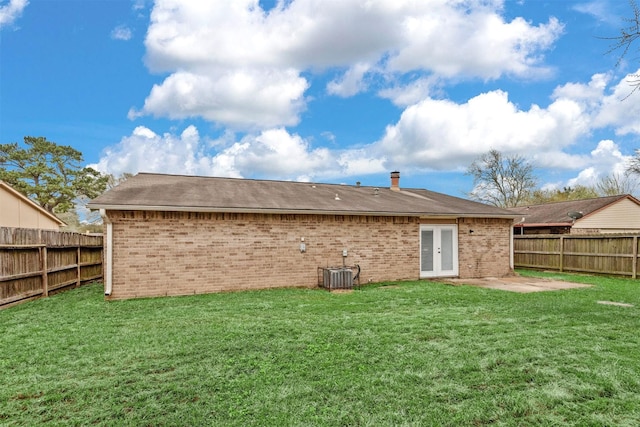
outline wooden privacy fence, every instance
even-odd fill
[[[516,268],[534,268],[561,271],[596,273],[629,276],[634,279],[638,277],[640,235],[534,235],[514,236],[514,264]]]
[[[17,303],[44,296],[66,289],[79,286],[84,282],[95,280],[102,277],[102,260],[103,240],[102,236],[93,236],[70,232],[61,232],[45,230],[0,227],[0,308]]]

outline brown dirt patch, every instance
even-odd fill
[[[549,279],[514,276],[501,278],[492,277],[473,279],[453,279],[439,280],[442,282],[454,285],[467,285],[513,292],[526,293],[562,290],[590,287],[591,285]]]
[[[626,303],[609,301],[597,301],[598,304],[608,305],[612,305],[622,307],[635,307],[633,306],[635,305]]]

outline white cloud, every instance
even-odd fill
[[[325,141],[314,148],[312,140],[278,127],[253,131],[238,138],[228,130],[216,141],[201,141],[195,128],[191,126],[180,135],[167,134],[159,136],[146,127],[137,127],[133,134],[105,152],[100,161],[100,169],[115,173],[152,170],[193,174],[307,180],[328,179],[377,173],[397,168],[403,170],[464,170],[475,158],[491,149],[496,149],[508,155],[515,154],[526,156],[538,170],[574,171],[576,180],[585,182],[612,172],[622,173],[629,158],[613,140],[603,140],[590,153],[579,154],[578,145],[589,144],[592,133],[604,126],[617,126],[621,129],[632,129],[639,117],[621,110],[612,116],[608,110],[619,108],[617,103],[635,105],[636,100],[619,101],[616,96],[622,83],[615,84],[608,95],[610,75],[594,74],[588,83],[569,83],[556,88],[548,106],[532,105],[525,109],[511,101],[507,92],[496,90],[480,94],[462,103],[439,99],[427,98],[406,107],[397,122],[389,126],[378,141],[349,148],[338,148],[341,141],[331,133],[323,133]],[[194,93],[194,102],[200,98]],[[175,99],[183,96],[176,92]],[[259,96],[254,102],[261,103]]]
[[[332,143],[335,143],[336,139],[335,135],[332,132],[328,131],[323,131],[321,134],[322,137],[328,141]]]
[[[624,154],[618,144],[611,140],[600,141],[595,149],[585,154],[576,154],[576,145],[588,143],[593,132],[612,127],[618,135],[640,134],[640,96],[626,97],[631,89],[628,84],[629,76],[611,84],[612,77],[608,74],[594,74],[588,83],[568,83],[555,89],[548,107],[533,105],[526,110],[509,101],[507,92],[493,91],[481,94],[463,103],[428,98],[407,106],[397,123],[388,126],[384,136],[370,148],[376,152],[379,158],[387,157],[385,165],[395,168],[412,168],[436,170],[463,170],[478,156],[494,148],[506,154],[525,155],[538,170],[576,171],[576,176],[563,185],[592,185],[600,179],[611,174],[623,174],[630,157]]]
[[[91,166],[102,172],[119,175],[125,172],[136,173],[140,171],[185,174],[192,175],[242,177],[258,176],[279,179],[307,180],[358,174],[367,174],[382,171],[382,160],[376,158],[366,157],[366,152],[357,150],[342,150],[332,151],[323,147],[313,147],[309,141],[296,134],[291,134],[281,127],[246,135],[238,141],[228,131],[217,141],[206,141],[200,138],[198,131],[194,126],[189,126],[179,135],[168,133],[160,135],[143,126],[136,127],[131,135],[123,138],[119,143],[105,150],[97,163]]]
[[[629,161],[632,156],[626,156],[622,154],[618,145],[611,140],[601,140],[595,149],[591,151],[589,156],[587,156],[586,167],[579,171],[576,177],[572,178],[567,181],[567,186],[573,187],[577,185],[592,186],[596,184],[603,178],[610,176],[623,176]]]
[[[126,26],[122,25],[119,25],[112,30],[110,35],[112,39],[116,40],[120,40],[127,41],[131,39],[133,34],[132,35],[132,30]]]
[[[535,166],[549,170],[561,171],[564,170],[576,170],[585,167],[585,165],[589,164],[589,156],[584,154],[574,154],[562,151],[564,147],[558,148],[549,147],[547,150],[542,150],[530,152],[524,151],[524,153],[533,160]]]
[[[525,76],[549,72],[539,65],[541,61],[540,52],[549,48],[562,32],[563,27],[556,18],[551,18],[548,23],[535,27],[520,17],[507,23],[493,8],[479,6],[466,8],[469,3],[462,2],[460,7],[452,7],[453,2],[446,2],[439,5],[435,13],[426,9],[424,14],[404,17],[404,42],[400,47],[398,54],[390,59],[390,69],[405,72],[417,69],[429,69],[442,76],[476,76],[486,79],[494,79],[506,74]]]
[[[200,175],[208,175],[214,171],[221,176],[227,176],[226,170],[215,170],[210,157],[203,153],[203,145],[197,130],[194,126],[189,126],[179,135],[169,134],[159,135],[144,126],[138,126],[130,136],[124,137],[117,145],[106,148],[97,164],[91,166],[102,172],[117,175],[127,172],[136,173],[140,171]]]
[[[387,160],[384,156],[379,157],[369,150],[365,148],[360,149],[345,150],[338,156],[338,162],[342,175],[347,176],[359,176],[389,171],[386,165]]]
[[[363,80],[365,75],[371,68],[369,64],[365,63],[357,63],[346,71],[340,79],[329,82],[327,86],[327,92],[330,94],[345,97],[350,97],[366,89],[366,85]]]
[[[433,0],[426,2],[387,0],[364,2],[357,0],[344,0],[337,2],[319,2],[312,0],[295,0],[282,3],[267,13],[259,7],[258,0],[240,0],[212,2],[182,2],[178,0],[158,0],[155,5],[146,43],[151,68],[167,71],[174,70],[176,66],[189,67],[202,65],[279,66],[303,68],[340,66],[349,67],[359,62],[367,62],[391,55],[392,68],[406,70],[425,69],[436,70],[441,67],[446,75],[471,65],[464,73],[489,78],[507,72],[521,73],[538,62],[540,51],[549,48],[562,31],[562,26],[554,17],[546,24],[534,26],[519,17],[507,23],[501,15],[502,1],[469,0],[465,1]]]
[[[296,125],[299,120],[299,114],[305,107],[303,95],[308,86],[307,81],[294,70],[262,69],[248,69],[225,73],[212,72],[207,75],[184,72],[177,72],[171,75],[160,85],[155,85],[146,100],[142,111],[130,113],[130,119],[142,114],[150,114],[177,119],[200,116],[211,121],[223,123],[231,127],[243,129],[252,127],[265,128],[281,125]]]
[[[600,111],[595,118],[594,126],[600,127],[611,126],[615,128],[615,132],[619,135],[632,134],[640,134],[640,96],[637,96],[639,92],[632,93],[633,89],[632,82],[639,80],[640,69],[633,73],[628,75],[621,79],[613,89],[612,93],[604,97],[601,101]]]
[[[578,83],[570,83],[557,87],[554,91],[552,97],[557,100],[565,99],[580,104],[589,117],[591,129],[598,129],[612,127],[617,135],[640,134],[640,96],[635,96],[633,92],[633,81],[637,82],[640,69],[635,72],[627,75],[619,80],[613,87],[608,88],[613,76],[606,74],[594,74],[588,84]]]
[[[383,89],[378,92],[379,97],[390,99],[396,106],[406,107],[419,102],[439,92],[440,83],[441,83],[440,79],[433,75],[424,78],[420,78],[410,83]]]
[[[29,0],[11,0],[6,4],[0,5],[0,29],[12,24],[20,17],[25,7],[29,4]]]
[[[432,0],[428,2],[385,0],[366,2],[355,0],[320,2],[313,0],[281,1],[266,13],[257,0],[242,0],[206,2],[186,2],[178,0],[157,0],[154,6],[145,43],[147,49],[146,62],[151,70],[171,73],[162,84],[154,86],[140,111],[133,111],[131,117],[148,114],[170,118],[199,117],[235,128],[265,128],[296,124],[305,108],[305,91],[311,86],[302,73],[323,73],[327,70],[342,72],[340,76],[326,86],[330,94],[346,97],[370,89],[367,76],[375,74],[385,77],[376,81],[392,86],[391,92],[380,92],[402,106],[417,100],[420,90],[418,83],[429,77],[478,77],[490,80],[504,75],[529,76],[548,72],[542,62],[542,55],[562,33],[562,26],[554,17],[544,24],[534,25],[520,18],[507,21],[501,14],[504,0]],[[414,86],[405,92],[396,82],[408,73],[418,73]],[[275,105],[265,101],[272,97]]]
[[[249,135],[220,154],[225,155],[233,153],[235,159],[234,163],[237,170],[244,175],[254,174],[281,179],[316,176],[322,170],[336,170],[336,162],[329,149],[323,148],[312,148],[309,142],[298,135],[290,134],[283,128],[265,130],[257,135]]]
[[[218,66],[233,67],[261,66],[295,68],[346,66],[378,58],[380,54],[393,47],[398,38],[398,19],[410,11],[394,12],[393,1],[389,0],[366,4],[359,1],[319,2],[311,0],[297,0],[280,3],[267,14],[260,7],[257,0],[239,0],[208,2],[184,2],[177,0],[158,0],[151,15],[152,22],[147,36],[148,64],[155,70],[171,71],[178,67]]]
[[[569,83],[555,88],[552,97],[553,99],[566,98],[585,102],[590,105],[598,104],[602,98],[605,90],[611,78],[610,75],[599,73],[601,74],[594,74],[588,84],[578,83]]]
[[[397,123],[388,127],[384,136],[377,144],[377,148],[388,157],[394,167],[414,167],[439,170],[449,170],[469,164],[475,157],[492,149],[496,149],[507,154],[513,153],[529,155],[544,152],[558,152],[574,143],[578,137],[586,134],[589,130],[588,122],[579,104],[567,99],[557,100],[545,109],[533,104],[528,110],[522,110],[508,100],[508,93],[501,91],[492,91],[477,96],[462,105],[445,100],[426,99],[405,109]],[[538,161],[545,161],[541,156]]]
[[[620,17],[613,13],[611,5],[607,1],[601,0],[596,0],[588,2],[580,3],[573,6],[573,10],[593,16],[597,20],[608,24],[617,25],[620,23]]]
[[[594,167],[589,167],[584,169],[574,178],[568,180],[566,187],[575,187],[578,185],[589,186],[593,186],[598,181],[599,175],[596,171]]]

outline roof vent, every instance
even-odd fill
[[[336,193],[335,196],[335,198],[333,199],[337,200],[341,200],[339,196],[340,195]]]
[[[374,196],[378,196],[379,194],[379,188],[375,187],[377,188],[374,188]]]

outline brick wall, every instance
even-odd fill
[[[511,237],[510,231],[512,226],[512,219],[505,219],[461,218],[458,225],[459,243],[459,278],[503,277],[512,275],[513,271],[510,266],[511,247],[510,243]]]
[[[107,215],[113,224],[113,276],[112,299],[150,296],[181,295],[221,291],[289,286],[316,287],[318,282],[317,267],[342,265],[342,250],[348,250],[347,265],[359,264],[361,268],[361,283],[419,278],[419,219],[412,217],[377,217],[369,216],[252,214],[108,211]],[[494,276],[509,274],[509,221],[460,220],[476,229],[471,236],[466,228],[460,230],[460,277]],[[301,238],[305,239],[306,252],[300,252]]]
[[[361,282],[417,278],[419,243],[417,239],[417,219],[411,218],[331,216],[147,212],[111,212],[107,214],[113,223],[113,285],[112,298],[202,293],[226,290],[251,289],[287,286],[317,286],[317,267],[342,265],[342,249],[348,249],[347,265],[361,265]],[[300,252],[301,238],[305,239],[306,252]]]

